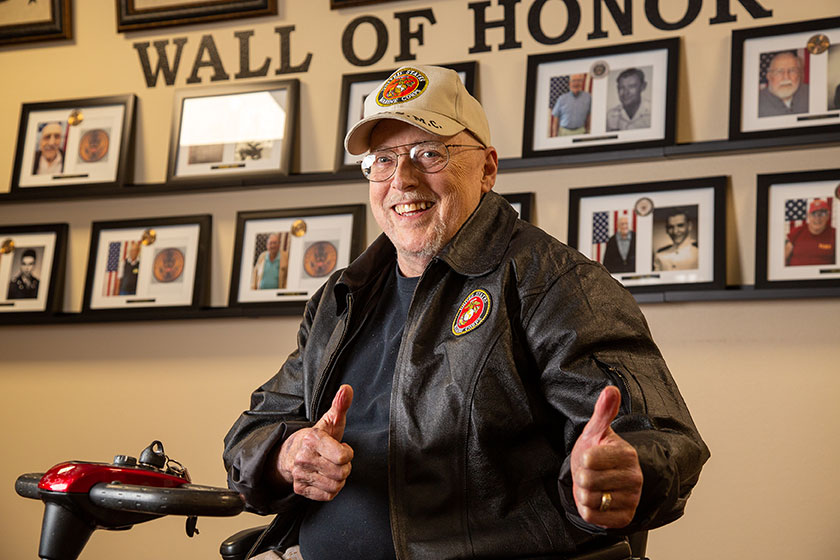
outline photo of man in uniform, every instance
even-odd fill
[[[23,250],[19,263],[19,271],[10,279],[7,296],[7,299],[11,300],[16,299],[32,299],[37,298],[40,281],[36,274],[35,270],[37,259],[37,253],[33,248],[28,248]]]
[[[830,225],[831,210],[829,200],[817,198],[813,200],[809,205],[805,224],[792,228],[785,241],[785,266],[824,265],[835,264],[835,245],[836,233],[835,228]]]
[[[647,88],[647,83],[643,69],[639,68],[627,68],[619,73],[616,81],[616,85],[619,103],[608,110],[606,117],[606,131],[616,131],[651,128],[651,103],[647,95],[643,95]],[[652,68],[647,66],[649,73],[652,73]]]
[[[781,51],[763,56],[770,56],[766,72],[766,87],[760,87],[758,98],[758,116],[762,117],[809,113],[809,94],[808,85],[803,82],[803,61],[794,51]]]
[[[35,153],[33,169],[33,174],[59,174],[63,172],[64,158],[63,137],[64,137],[62,124],[57,121],[43,123],[39,125],[39,137],[38,148]]]
[[[587,74],[582,73],[568,76],[568,91],[558,96],[552,108],[551,114],[550,137],[576,135],[588,133],[590,129],[591,94],[584,90]]]
[[[665,215],[664,225],[665,230],[672,243],[656,250],[654,254],[653,270],[660,271],[698,269],[698,247],[694,235],[694,224],[687,208],[659,208],[654,211],[654,222],[658,221],[659,216]],[[693,214],[696,215],[696,205],[694,208]]]

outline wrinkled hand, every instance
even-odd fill
[[[278,455],[277,466],[279,475],[288,483],[292,485],[295,493],[316,501],[331,501],[343,487],[350,473],[353,450],[347,443],[341,443],[346,423],[346,416],[353,399],[353,388],[349,385],[342,385],[336,393],[330,408],[312,428],[304,428],[294,433],[283,444]]]
[[[585,521],[606,528],[619,528],[627,526],[633,518],[641,496],[643,477],[635,449],[613,431],[610,425],[618,413],[621,400],[620,390],[613,386],[608,386],[602,392],[597,401],[591,418],[584,428],[572,451],[571,460],[571,470],[573,481],[573,494],[579,514]],[[604,492],[608,492],[612,499],[607,511],[600,511]]]

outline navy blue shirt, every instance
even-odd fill
[[[396,270],[384,286],[377,307],[361,327],[342,374],[341,383],[352,385],[355,397],[348,413],[343,440],[355,450],[351,473],[344,487],[332,502],[312,502],[302,522],[300,533],[301,554],[307,560],[395,559],[390,523],[388,487],[388,439],[391,391],[394,370],[407,314],[418,278],[404,278]]]

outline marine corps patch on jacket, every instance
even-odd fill
[[[377,93],[376,102],[379,106],[386,107],[396,104],[410,101],[416,98],[424,92],[428,84],[428,78],[421,71],[411,68],[403,68],[392,74],[386,82]]]
[[[460,306],[452,325],[452,331],[454,335],[459,336],[475,329],[484,321],[489,314],[491,306],[491,302],[489,294],[485,290],[478,289],[470,293]]]

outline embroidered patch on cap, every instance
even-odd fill
[[[479,326],[486,318],[489,314],[491,306],[490,296],[486,291],[478,289],[472,292],[461,304],[452,325],[452,331],[457,337],[473,330]]]
[[[412,68],[403,68],[394,73],[380,89],[376,98],[376,102],[379,106],[386,107],[396,104],[410,101],[416,98],[424,92],[428,84],[428,79],[424,73]]]

